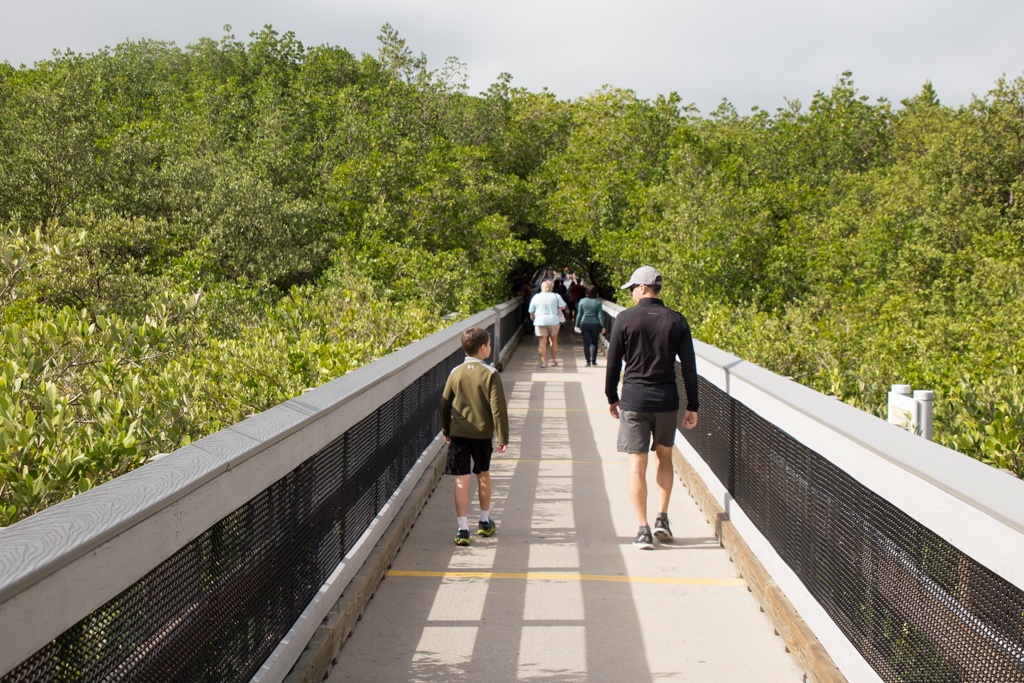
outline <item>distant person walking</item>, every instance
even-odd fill
[[[586,294],[586,289],[576,277],[572,276],[570,279],[570,284],[568,288],[568,305],[572,319],[576,326],[580,326],[577,313],[577,308],[579,303]]]
[[[557,367],[558,334],[560,330],[560,322],[559,311],[563,311],[566,307],[566,303],[562,297],[553,292],[553,284],[551,280],[544,280],[541,284],[541,292],[533,296],[529,304],[530,317],[533,322],[535,334],[538,338],[538,352],[540,356],[540,367],[547,367],[547,345],[550,340],[551,352],[551,364]]]
[[[440,404],[442,431],[445,441],[449,445],[448,460],[445,473],[456,476],[454,497],[458,527],[455,539],[457,545],[468,546],[470,542],[468,519],[469,492],[471,473],[477,475],[480,516],[477,535],[490,536],[496,531],[496,524],[490,519],[491,483],[489,468],[493,450],[492,441],[496,433],[499,452],[506,452],[509,436],[509,422],[503,385],[498,370],[483,361],[491,355],[491,341],[487,330],[472,327],[463,332],[461,341],[466,357],[464,362],[452,370],[446,382]]]
[[[530,287],[525,281],[517,280],[513,286],[513,294],[520,296],[523,300],[523,307],[528,310],[529,304],[532,297],[533,293]],[[532,332],[532,322],[527,318],[524,322],[528,334]]]
[[[586,366],[596,366],[598,347],[600,337],[605,331],[602,325],[602,314],[603,304],[598,297],[598,288],[592,284],[586,290],[586,297],[578,301],[577,308],[576,324],[581,330],[583,339],[586,362]]]
[[[562,278],[556,277],[553,284],[553,292],[557,295],[561,297],[567,308],[569,305],[569,296],[567,288]],[[560,324],[564,322],[564,320],[560,320]]]
[[[653,549],[652,531],[648,524],[646,475],[649,451],[655,451],[657,459],[656,481],[658,489],[659,514],[655,522],[653,536],[666,543],[673,540],[668,518],[668,506],[674,479],[672,453],[678,416],[679,396],[676,384],[674,363],[677,356],[681,363],[687,403],[681,426],[685,429],[693,429],[698,423],[698,383],[693,342],[688,322],[683,315],[668,308],[659,297],[663,278],[653,267],[644,266],[636,269],[622,289],[629,289],[635,305],[619,314],[614,322],[609,341],[605,388],[610,414],[620,420],[617,444],[618,450],[629,454],[629,492],[639,526],[633,545],[641,549]],[[618,389],[621,372],[623,378],[621,398]]]

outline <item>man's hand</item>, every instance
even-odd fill
[[[696,427],[698,422],[698,413],[694,411],[687,410],[682,421],[682,427],[685,429],[690,430]]]
[[[501,453],[503,453],[507,451],[507,445],[505,444],[499,444],[497,447],[497,451]]]
[[[609,412],[613,418],[618,419],[619,417],[619,409],[618,411],[619,401],[609,405]]]
[[[444,435],[444,440],[446,444],[450,444],[451,442],[451,437],[448,435]]]

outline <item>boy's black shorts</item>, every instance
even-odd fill
[[[480,439],[457,437],[452,436],[450,440],[447,463],[445,473],[458,476],[484,472],[489,471],[493,447],[491,439]]]

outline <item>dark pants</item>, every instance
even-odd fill
[[[585,358],[588,363],[596,363],[598,347],[602,327],[600,324],[588,323],[581,326],[584,348]]]

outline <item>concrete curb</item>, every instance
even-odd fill
[[[525,329],[522,324],[512,338],[512,340],[506,345],[505,349],[501,352],[497,361],[494,365],[500,372],[504,372],[507,366],[508,361],[519,345],[525,334]]]

